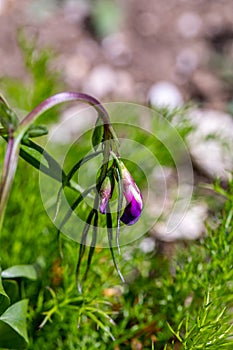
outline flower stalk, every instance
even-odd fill
[[[99,218],[99,214],[106,215],[106,226],[111,254],[116,269],[123,283],[124,279],[115,259],[113,247],[113,219],[110,204],[116,181],[118,185],[117,190],[118,199],[117,214],[117,225],[116,240],[119,252],[120,221],[127,225],[132,225],[137,222],[141,214],[143,205],[142,195],[129,171],[120,159],[118,148],[118,140],[112,127],[108,113],[101,103],[93,97],[83,93],[75,92],[62,92],[48,98],[42,102],[36,107],[19,123],[17,117],[13,111],[9,108],[4,99],[0,98],[0,121],[3,127],[0,131],[0,135],[8,142],[0,187],[0,229],[2,225],[7,202],[17,166],[19,155],[36,168],[57,181],[61,181],[61,185],[57,198],[56,212],[54,216],[58,216],[61,191],[66,187],[71,188],[78,192],[78,196],[69,209],[61,222],[58,232],[59,240],[61,230],[69,219],[74,211],[80,206],[86,196],[89,196],[91,191],[94,191],[94,197],[93,207],[87,216],[85,225],[82,233],[76,272],[76,278],[79,291],[81,292],[82,288],[81,283],[86,279],[92,259],[97,240]],[[94,152],[78,161],[67,174],[57,161],[42,147],[31,140],[32,137],[38,137],[47,133],[47,129],[42,126],[36,126],[34,123],[38,117],[53,107],[62,103],[72,101],[85,102],[94,108],[98,115],[97,120],[92,137],[92,144]],[[82,165],[102,153],[102,163],[98,177],[95,184],[86,189],[81,190],[78,184],[74,184],[73,177]],[[86,244],[89,231],[92,231],[92,238],[87,260],[87,266],[80,283],[80,268],[86,249]],[[46,160],[47,165],[43,164],[30,153],[31,148]],[[126,204],[123,210],[123,202],[125,198]],[[101,150],[97,149],[101,146]]]

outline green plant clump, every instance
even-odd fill
[[[217,183],[213,185],[213,189],[226,200],[221,211],[213,215],[206,226],[207,232],[202,239],[191,242],[174,242],[172,257],[162,252],[164,244],[156,241],[154,251],[146,253],[141,250],[141,242],[145,236],[128,245],[122,246],[117,265],[114,257],[118,249],[113,247],[107,248],[95,247],[95,253],[91,247],[87,255],[83,246],[65,236],[57,237],[57,229],[49,218],[42,203],[38,181],[39,173],[36,165],[43,159],[39,155],[41,145],[32,143],[30,132],[40,133],[42,129],[34,128],[27,130],[18,146],[24,159],[19,159],[7,206],[3,211],[5,215],[0,237],[0,349],[46,349],[89,350],[180,349],[192,350],[197,349],[232,349],[233,261],[233,181],[229,182],[226,190]],[[12,100],[22,108],[30,108],[55,91],[53,87],[48,91],[39,83],[41,78],[37,73],[48,59],[47,57],[40,60],[26,60],[27,66],[34,71],[34,96],[28,106],[19,103],[17,82],[6,83]],[[11,128],[19,127],[12,112],[2,99],[1,122],[0,160],[3,165],[6,147],[11,141]],[[118,169],[117,160],[113,157],[105,174],[115,177]],[[95,149],[101,141],[97,123],[92,141]],[[81,276],[87,276],[82,280],[83,290],[77,289],[77,281]],[[144,180],[137,177],[138,188],[144,185]],[[107,223],[102,225],[109,230],[109,214],[107,214]],[[156,153],[160,154],[160,143],[156,142]],[[94,218],[98,217],[97,209],[93,208]],[[115,136],[111,130],[111,147]],[[135,128],[135,139],[141,137]],[[86,152],[81,147],[80,157]],[[53,174],[54,167],[50,167],[48,171]],[[187,124],[182,136],[187,134]],[[121,282],[120,276],[124,276],[125,282]],[[81,206],[80,210],[85,212],[86,208]],[[119,184],[119,198],[122,192]],[[161,152],[166,152],[161,144]],[[72,190],[73,182],[67,190]],[[117,214],[114,218],[117,222],[119,218]],[[169,157],[167,163],[172,166]],[[96,179],[101,179],[101,172]],[[120,176],[116,182],[120,183]]]

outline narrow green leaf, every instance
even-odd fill
[[[42,147],[38,144],[28,139],[23,139],[22,142],[22,144],[36,151],[43,156],[43,158],[47,161],[49,168],[46,168],[48,172],[46,173],[50,176],[60,181],[66,180],[66,175],[58,162]],[[44,172],[45,172],[43,168],[42,170]]]
[[[172,333],[174,335],[175,335],[178,340],[182,343],[183,341],[179,333],[179,332],[180,331],[176,332],[175,331],[169,323],[167,321],[167,325],[169,329]]]
[[[86,312],[86,315],[95,322],[97,326],[110,336],[113,341],[115,341],[115,339],[113,335],[109,330],[108,327],[103,324],[103,322],[94,315],[93,312]]]
[[[2,314],[9,305],[10,303],[10,299],[6,292],[5,291],[5,290],[2,284],[1,273],[0,276],[0,314]]]
[[[15,265],[1,272],[3,273],[0,275],[4,278],[26,278],[31,280],[35,280],[38,278],[38,274],[36,268],[32,265]]]
[[[108,235],[109,247],[113,261],[115,267],[120,278],[123,283],[125,283],[124,277],[123,276],[120,270],[116,260],[115,258],[114,251],[112,245],[113,236],[112,235],[112,216],[110,210],[109,204],[107,204],[107,212],[106,217],[107,231]]]
[[[73,203],[69,208],[69,209],[66,214],[61,223],[58,230],[57,234],[58,238],[63,227],[68,220],[71,216],[73,212],[83,200],[91,191],[95,189],[96,185],[93,185],[83,192]]]
[[[28,300],[24,299],[16,303],[11,306],[1,315],[0,320],[0,348],[20,349],[25,347],[28,343],[28,338],[26,324]]]
[[[60,207],[61,201],[61,195],[63,188],[63,187],[62,185],[59,189],[56,200],[55,207],[55,212],[53,220],[55,221],[57,217]]]
[[[5,279],[4,282],[4,288],[6,292],[7,295],[9,296],[11,303],[12,304],[18,301],[20,296],[19,285],[17,281],[12,279]]]
[[[104,153],[101,151],[97,151],[99,152],[95,152],[88,155],[77,162],[72,168],[67,175],[67,182],[69,182],[77,171],[78,171],[80,167],[86,163],[88,161],[102,153]]]
[[[93,147],[95,150],[96,151],[101,143],[103,139],[103,135],[104,129],[101,118],[99,116],[96,122],[94,130],[92,136],[92,143]]]
[[[20,148],[20,152],[19,153],[21,157],[31,165],[42,172],[53,178],[57,180],[57,176],[55,176],[52,174],[51,173],[48,167],[47,167],[43,164],[41,162],[26,151],[24,149]]]
[[[87,218],[86,222],[82,235],[81,243],[80,244],[78,260],[76,268],[76,280],[79,292],[81,293],[82,291],[82,287],[79,280],[80,270],[81,262],[83,258],[85,252],[86,246],[86,241],[88,233],[90,228],[91,222],[95,213],[95,211],[93,210],[91,210]]]
[[[95,214],[93,226],[92,237],[91,245],[89,249],[87,264],[86,269],[84,275],[82,279],[82,284],[86,280],[91,264],[92,259],[95,249],[97,239],[98,223],[98,213],[96,210]]]

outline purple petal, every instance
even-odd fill
[[[99,210],[101,214],[106,214],[106,209],[108,201],[109,201],[108,198],[104,198],[104,200],[103,198],[99,206]]]
[[[142,203],[137,201],[134,197],[133,197],[130,203],[126,206],[124,211],[121,217],[121,221],[125,224],[128,225],[132,225],[137,222],[141,214],[142,208]]]

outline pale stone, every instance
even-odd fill
[[[65,60],[65,78],[69,83],[73,85],[80,84],[82,81],[87,75],[89,71],[90,67],[89,62],[84,56],[76,54],[69,57]]]
[[[192,48],[186,48],[181,50],[176,59],[176,65],[178,73],[186,75],[191,75],[193,72],[197,67],[199,62],[198,55]]]
[[[197,166],[207,175],[212,179],[217,178],[224,180],[226,180],[231,177],[231,173],[233,170],[233,140],[232,136],[233,132],[233,121],[231,116],[215,110],[202,110],[196,109],[190,113],[189,117],[190,121],[194,128],[194,131],[189,134],[187,140],[191,155]]]
[[[165,107],[174,108],[182,106],[183,102],[182,94],[181,93],[177,87],[173,84],[169,82],[165,81],[160,81],[152,86],[149,91],[148,95],[148,99],[150,103],[153,107]]]
[[[102,65],[96,66],[91,72],[88,78],[84,84],[83,89],[85,92],[95,96],[100,99],[105,96],[111,93],[116,89],[117,85],[117,75],[115,71],[109,66],[104,64]]]
[[[192,38],[196,37],[199,33],[201,29],[202,25],[202,20],[200,16],[197,13],[193,12],[186,12],[179,16],[177,23],[178,29],[178,30],[181,35],[186,38]]]
[[[102,44],[105,54],[108,59],[112,60],[115,65],[120,66],[125,66],[129,65],[132,59],[132,54],[129,48],[129,44],[126,39],[124,33],[113,33],[115,34],[111,34],[103,39]]]
[[[205,221],[207,217],[207,205],[204,203],[192,204],[185,213],[181,213],[177,212],[174,217],[175,224],[173,229],[169,229],[172,227],[172,223],[162,222],[158,223],[155,227],[156,237],[164,241],[170,242],[178,239],[182,239],[189,240],[198,239],[205,231]],[[175,219],[177,215],[178,220]]]
[[[144,253],[149,253],[154,251],[155,247],[155,241],[152,237],[149,237],[145,238],[140,242],[139,247]]]

